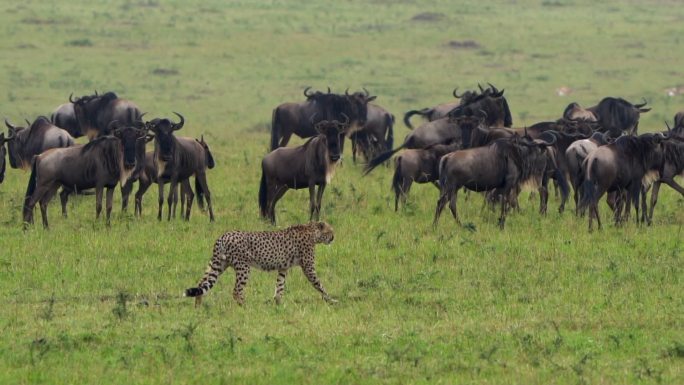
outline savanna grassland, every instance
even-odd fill
[[[405,111],[449,101],[454,86],[464,90],[489,81],[506,91],[516,127],[558,117],[570,101],[591,105],[607,94],[638,102],[644,97],[654,109],[641,117],[640,131],[660,130],[684,104],[684,95],[667,96],[664,89],[684,85],[684,9],[678,1],[314,1],[3,1],[0,5],[0,114],[15,123],[49,113],[73,92],[76,96],[109,90],[136,102],[149,118],[181,111],[187,122],[179,135],[206,136],[218,164],[208,175],[217,218],[214,224],[196,209],[190,221],[156,221],[156,188],[148,190],[142,219],[120,213],[118,192],[111,227],[95,220],[93,196],[72,198],[69,218],[60,218],[58,198],[50,206],[51,229],[21,229],[21,204],[29,174],[9,168],[0,195],[0,384],[248,383],[253,384],[477,383],[566,384],[684,383],[683,199],[664,186],[651,228],[630,223],[615,229],[603,204],[604,230],[588,234],[586,220],[555,212],[559,200],[551,198],[549,215],[541,218],[536,211],[538,201],[521,194],[521,211],[510,214],[505,231],[498,230],[496,213],[483,209],[480,195],[460,200],[461,228],[446,214],[435,230],[430,226],[438,191],[430,185],[414,186],[408,207],[395,214],[390,189],[391,169],[381,167],[365,178],[346,147],[346,159],[324,195],[323,217],[336,228],[336,242],[317,249],[318,275],[338,304],[325,304],[298,270],[290,274],[282,306],[272,303],[275,274],[254,271],[246,291],[247,305],[240,308],[232,299],[233,272],[224,275],[199,308],[181,294],[202,276],[215,238],[228,229],[270,229],[258,216],[257,193],[261,157],[268,151],[271,111],[280,102],[301,100],[304,86],[341,92],[366,86],[397,118],[395,137],[400,141],[409,131],[399,122]],[[279,227],[308,221],[308,193],[290,191],[277,207]],[[574,90],[570,96],[558,97],[555,90],[563,85]]]

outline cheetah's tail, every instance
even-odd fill
[[[185,297],[196,297],[205,295],[215,284],[219,276],[222,272],[222,270],[219,263],[212,261],[208,268],[206,273],[199,283],[197,287],[190,288],[185,291]]]

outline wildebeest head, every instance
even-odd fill
[[[490,127],[501,127],[499,126],[510,127],[512,124],[512,116],[507,102],[503,95],[505,90],[499,90],[490,84],[490,88],[485,90],[478,95],[463,99],[461,104],[448,113],[449,117],[454,118],[461,116],[475,115],[479,117],[484,116],[486,119],[486,125]]]
[[[10,137],[5,138],[5,134],[0,132],[0,183],[2,183],[4,179],[6,168],[6,155],[7,151],[5,145],[5,143],[13,139]]]
[[[317,123],[315,126],[316,131],[318,132],[325,142],[327,147],[329,160],[334,163],[340,159],[341,155],[341,143],[343,134],[348,127],[350,120],[345,114],[345,121],[341,122],[336,120],[323,120]]]
[[[89,132],[97,131],[97,124],[96,122],[99,110],[105,105],[118,97],[115,93],[110,92],[100,95],[96,92],[92,95],[87,95],[74,99],[73,94],[69,96],[69,101],[73,104],[74,114],[82,132],[88,134]],[[107,135],[107,131],[99,134]]]
[[[568,105],[565,109],[562,116],[564,119],[571,120],[582,120],[586,121],[595,122],[598,120],[594,113],[581,107],[578,102],[573,102]]]
[[[28,127],[13,126],[6,118],[5,123],[8,128],[8,136],[5,140],[8,146],[9,161],[12,168],[21,168],[21,160],[20,149],[22,148],[28,137],[29,132]]]
[[[451,117],[450,120],[456,123],[461,133],[461,142],[463,148],[469,148],[471,144],[471,141],[473,130],[483,127],[486,120],[486,112],[481,116],[465,115],[457,117]]]
[[[348,99],[351,106],[351,113],[357,118],[353,120],[355,120],[358,127],[362,127],[366,124],[367,114],[367,104],[377,98],[377,96],[371,96],[367,89],[363,88],[363,92],[358,91],[351,94],[348,93],[348,90],[344,92]]]
[[[212,154],[207,143],[204,140],[203,136],[202,134],[199,140],[195,139],[201,145],[205,152],[205,158],[207,166],[209,169],[213,169],[215,166],[215,162]]]
[[[112,135],[120,140],[123,154],[123,162],[124,168],[129,170],[135,168],[138,160],[136,155],[136,151],[138,147],[137,144],[139,140],[144,140],[147,135],[146,130],[138,127],[130,127],[126,126],[122,127],[118,126],[117,122],[113,121],[109,126],[109,129]]]
[[[173,135],[173,132],[182,128],[184,124],[184,118],[181,114],[174,112],[180,119],[179,124],[165,118],[161,119],[154,119],[146,124],[149,129],[155,134],[155,151],[158,158],[165,162],[172,160],[175,153],[175,139]]]

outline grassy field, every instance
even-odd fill
[[[684,96],[667,97],[665,88],[683,86],[684,8],[676,1],[413,1],[101,1],[1,2],[0,114],[15,123],[49,112],[69,96],[108,90],[135,101],[150,118],[180,111],[188,121],[179,135],[206,136],[218,164],[209,174],[217,222],[195,210],[190,221],[156,222],[156,188],[146,195],[143,219],[118,212],[119,196],[111,228],[94,219],[94,197],[78,197],[69,202],[70,218],[61,219],[58,199],[50,204],[51,229],[21,230],[20,205],[29,175],[9,168],[0,195],[0,384],[135,383],[363,384],[368,383],[445,384],[466,383],[573,384],[684,383],[684,304],[682,290],[684,199],[664,186],[652,227],[613,226],[603,205],[605,228],[589,235],[586,220],[555,213],[558,201],[552,198],[546,218],[536,214],[537,201],[521,197],[522,210],[509,216],[505,231],[498,231],[496,214],[483,209],[478,195],[459,203],[463,228],[457,227],[447,212],[436,229],[430,227],[438,190],[431,186],[415,186],[408,207],[395,214],[390,189],[391,169],[379,168],[367,177],[347,158],[324,196],[323,217],[337,229],[334,244],[317,248],[318,274],[337,304],[325,304],[299,271],[291,273],[282,306],[272,303],[275,274],[254,271],[246,292],[246,306],[240,308],[232,299],[233,273],[226,273],[198,309],[182,293],[202,276],[215,238],[228,229],[269,229],[258,217],[257,194],[261,157],[268,151],[271,110],[280,102],[300,100],[304,86],[341,92],[366,86],[399,120],[405,111],[450,101],[453,87],[475,88],[479,81],[505,88],[516,126],[557,118],[572,100],[588,106],[611,94],[637,103],[643,96],[654,109],[641,117],[641,131],[660,130],[684,104]],[[308,193],[290,191],[278,205],[279,227],[307,221]],[[555,90],[563,85],[574,90],[570,96],[557,97]],[[395,136],[400,141],[408,131],[398,122]]]

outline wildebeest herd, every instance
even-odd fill
[[[365,175],[394,156],[395,169],[391,187],[395,200],[395,210],[404,202],[413,183],[432,183],[440,189],[433,224],[437,223],[446,204],[458,223],[457,196],[460,189],[484,193],[487,203],[500,206],[499,224],[503,229],[507,213],[518,206],[518,196],[523,186],[530,184],[539,189],[541,215],[547,212],[549,181],[553,181],[560,198],[559,212],[563,212],[572,188],[577,216],[588,212],[590,231],[595,218],[600,226],[598,200],[606,194],[617,225],[628,219],[633,205],[637,221],[650,224],[661,183],[666,183],[684,196],[684,189],[673,179],[684,172],[684,111],[676,114],[672,128],[656,133],[638,134],[639,115],[649,111],[645,101],[635,105],[621,98],[605,97],[592,107],[583,108],[577,103],[570,103],[557,120],[515,128],[504,91],[490,85],[458,94],[457,88],[452,93],[456,100],[431,107],[406,112],[403,121],[412,131],[397,148],[393,148],[394,115],[371,101],[377,98],[366,90],[342,94],[304,89],[304,101],[282,104],[273,109],[269,152],[263,159],[258,198],[261,216],[275,225],[276,205],[288,189],[309,188],[309,218],[319,220],[323,195],[343,155],[345,138],[351,139],[353,159],[360,153],[365,159]],[[157,218],[161,220],[164,201],[164,185],[169,183],[167,219],[174,217],[179,197],[182,218],[189,219],[194,196],[213,222],[214,215],[205,171],[214,167],[214,159],[203,137],[199,140],[175,135],[185,124],[185,118],[177,112],[178,122],[167,118],[143,119],[145,115],[133,102],[120,98],[112,92],[77,97],[69,96],[69,102],[56,108],[50,118],[40,117],[20,128],[5,120],[9,132],[0,134],[0,183],[4,179],[6,154],[11,167],[31,170],[23,208],[24,225],[32,223],[34,206],[39,202],[44,226],[48,226],[47,205],[59,188],[64,217],[69,195],[95,189],[96,217],[101,216],[103,195],[106,188],[106,217],[109,224],[114,187],[122,185],[122,209],[126,210],[133,183],[139,181],[139,188],[135,195],[135,215],[142,215],[142,196],[153,182],[159,187]],[[293,134],[308,140],[300,146],[286,147]],[[414,129],[410,120],[416,114],[428,120]],[[84,146],[73,141],[81,135],[91,140]],[[154,149],[146,153],[146,144],[154,140]],[[194,192],[189,180],[193,175],[195,179]],[[650,208],[646,200],[649,190],[651,194]]]

